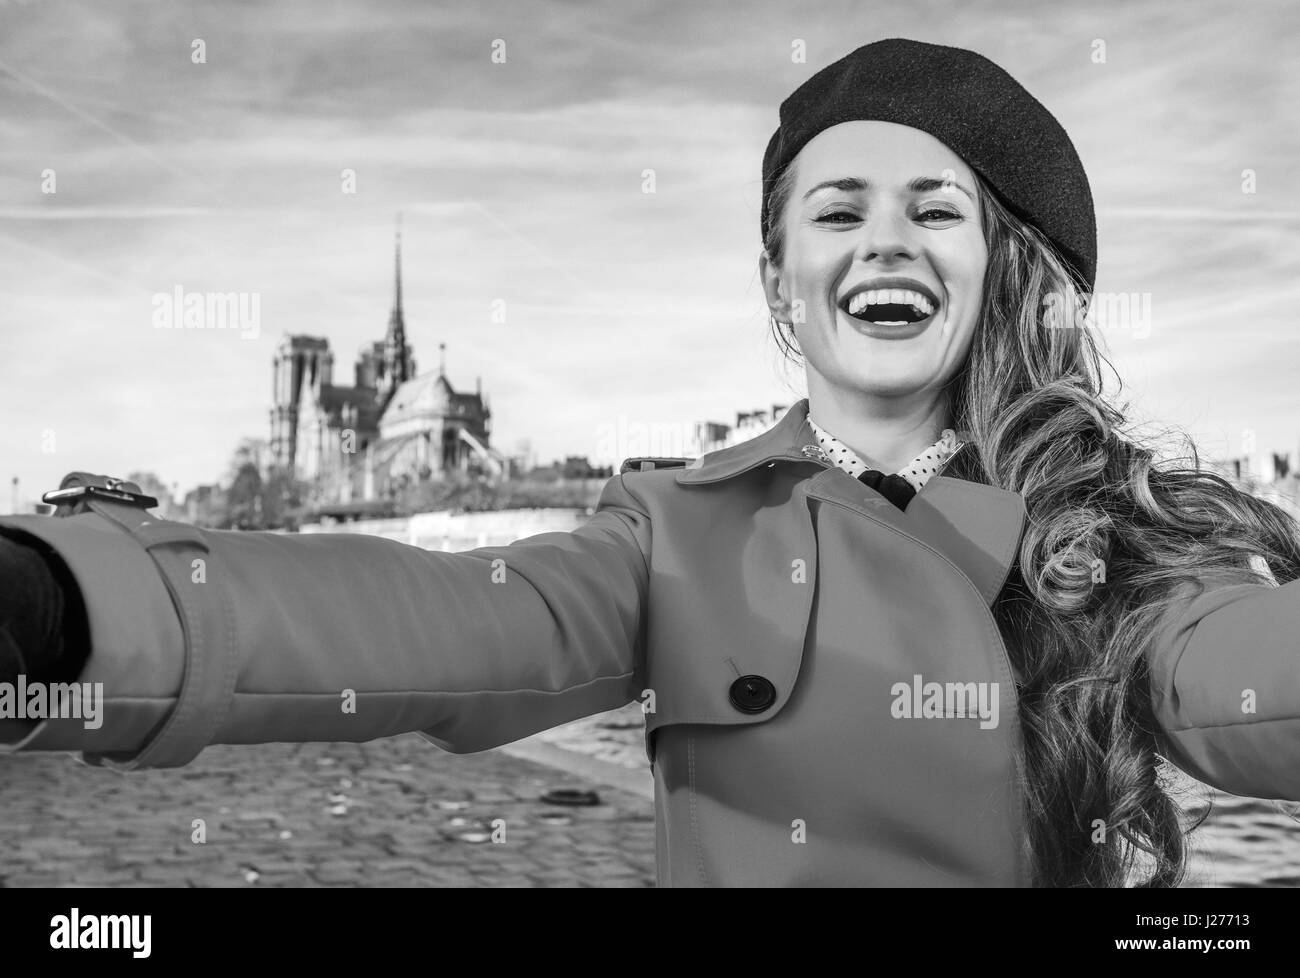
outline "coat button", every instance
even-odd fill
[[[745,713],[760,713],[770,708],[776,700],[776,692],[772,683],[766,678],[756,675],[747,675],[738,679],[731,684],[729,692],[730,701],[735,708]]]

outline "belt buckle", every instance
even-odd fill
[[[135,484],[112,478],[105,478],[104,485],[86,485],[49,491],[42,495],[42,502],[56,506],[73,506],[92,497],[122,502],[143,509],[149,509],[158,505],[158,500],[151,496],[121,487]]]

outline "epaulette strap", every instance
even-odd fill
[[[65,477],[59,490],[45,494],[42,501],[56,505],[55,517],[70,517],[93,513],[116,524],[136,539],[154,561],[178,613],[186,648],[184,673],[176,705],[149,742],[135,754],[83,752],[83,760],[92,765],[131,771],[141,767],[177,767],[189,763],[210,743],[233,701],[239,657],[236,646],[235,615],[230,593],[221,578],[221,571],[201,530],[185,523],[159,519],[147,509],[158,504],[155,498],[144,495],[135,483],[85,472],[74,472]],[[200,598],[193,576],[195,562],[204,564],[204,585],[217,590],[211,597]]]
[[[623,462],[620,469],[620,473],[653,471],[657,469],[680,468],[688,466],[694,459],[689,458],[667,457],[632,457]]]

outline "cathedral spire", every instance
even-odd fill
[[[392,339],[395,332],[400,343],[404,345],[405,337],[404,320],[402,304],[401,255],[401,216],[399,212],[397,219],[395,254],[395,297],[389,325],[389,338]]]
[[[403,332],[406,332],[406,325],[402,320],[402,213],[398,212],[398,245],[393,263],[396,279],[396,291],[393,303],[393,317],[402,328]]]
[[[389,388],[393,389],[414,376],[414,366],[406,337],[402,302],[401,227],[401,216],[399,212],[397,219],[395,254],[395,291],[393,308],[391,313],[384,345],[385,379]]]

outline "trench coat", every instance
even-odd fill
[[[93,731],[73,718],[41,720],[10,741],[8,749],[78,751],[88,763],[124,769],[185,765],[207,745],[294,741],[363,741],[413,731],[444,751],[484,751],[571,720],[638,701],[643,705],[655,796],[658,883],[665,886],[796,885],[1028,886],[1016,678],[992,611],[1016,558],[1027,514],[1020,494],[939,473],[901,510],[819,453],[803,399],[765,434],[694,460],[631,460],[604,487],[594,514],[581,527],[459,553],[431,552],[376,537],[201,530],[120,505],[58,519],[34,515],[4,517],[0,525],[36,536],[62,556],[83,591],[93,648],[80,679],[104,684],[103,724]],[[1273,587],[1209,576],[1165,616],[1148,663],[1158,740],[1165,755],[1195,778],[1234,794],[1300,800],[1300,580]]]

